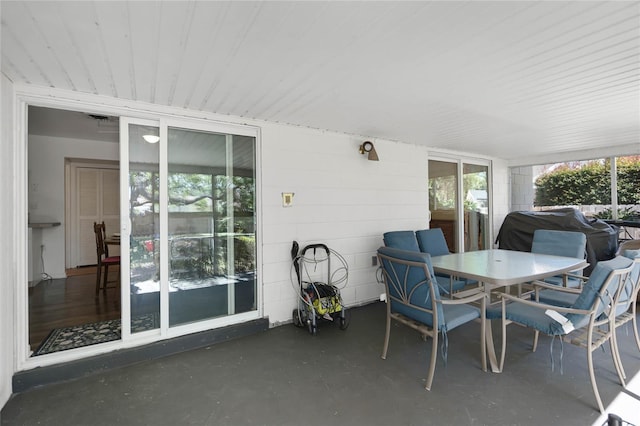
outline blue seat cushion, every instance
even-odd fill
[[[398,249],[412,251],[416,252],[420,252],[417,240],[413,231],[391,231],[383,234],[383,239],[385,246]]]
[[[552,276],[554,277],[545,278],[543,281],[547,283],[560,286],[564,286],[563,276]],[[572,288],[579,288],[581,283],[581,280],[577,278],[572,277],[568,277],[567,282],[567,287]]]
[[[392,300],[391,303],[391,312],[400,314],[413,320],[426,325],[433,328],[433,317],[432,313],[424,311],[408,305]],[[429,304],[423,304],[424,308],[431,309],[431,305],[429,301]],[[439,329],[442,329],[443,324],[439,324]],[[419,306],[422,304],[416,304]]]
[[[464,304],[458,305],[443,305],[443,308],[446,326],[446,331],[450,331],[457,327],[473,320],[481,317],[480,309],[470,305]]]
[[[636,262],[631,272],[620,297],[619,304],[616,310],[616,316],[627,311],[633,301],[630,299],[633,295],[634,286],[637,285],[638,281],[640,278],[640,262]],[[636,259],[640,258],[640,248],[635,250],[626,250],[621,254],[628,259]]]
[[[546,289],[539,292],[539,302],[556,306],[565,307],[569,307],[573,306],[579,295],[577,294],[564,292],[555,290],[550,290]],[[532,300],[535,300],[534,296],[532,296]]]
[[[501,302],[500,304],[491,306],[486,309],[486,319],[489,320],[494,320],[501,319],[502,317],[502,309]]]
[[[450,294],[450,278],[448,275],[444,275],[436,274],[436,279],[441,289],[441,292],[445,294]],[[467,280],[455,279],[454,278],[452,288],[453,292],[461,291],[467,284]]]
[[[546,314],[543,309],[526,305],[519,303],[506,304],[506,318],[526,326],[531,327],[548,335],[560,335],[565,334],[562,329],[562,327],[557,327],[558,323]]]
[[[439,321],[438,327],[438,331],[450,331],[457,327],[473,320],[481,317],[481,313],[479,309],[469,305],[463,304],[461,305],[442,305],[442,309],[444,317],[444,321]],[[420,310],[407,305],[392,301],[391,310],[419,322],[427,325],[433,328],[433,317],[431,313]]]

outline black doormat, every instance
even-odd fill
[[[54,329],[31,356],[35,356],[107,342],[121,339],[121,319],[115,319],[106,321]],[[137,332],[155,329],[159,326],[156,314],[146,314],[132,319],[131,332]]]

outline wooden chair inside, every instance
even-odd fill
[[[97,262],[96,291],[97,296],[101,287],[106,295],[106,292],[108,283],[115,283],[119,288],[120,282],[119,275],[116,280],[110,281],[108,279],[109,266],[120,266],[120,256],[109,256],[108,246],[105,242],[106,236],[105,222],[99,223],[94,222],[94,230],[96,241]],[[102,276],[103,268],[104,270],[104,276]]]

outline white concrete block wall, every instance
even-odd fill
[[[493,239],[492,244],[495,242],[498,232],[506,216],[510,211],[511,197],[511,191],[509,170],[506,161],[494,159],[492,163],[493,185]]]
[[[14,290],[17,283],[16,272],[16,245],[9,241],[5,241],[0,247],[0,301],[0,407],[1,409],[12,394],[12,377],[14,369],[14,335],[15,331]],[[2,74],[0,74],[0,121],[1,125],[0,136],[0,193],[3,199],[0,211],[0,233],[5,236],[13,235],[14,222],[13,209],[9,207],[14,203],[15,188],[14,183],[14,169],[13,130],[14,112],[13,101],[14,91],[12,83]]]
[[[376,267],[371,266],[371,259],[382,242],[382,234],[390,230],[427,228],[427,148],[378,140],[373,141],[381,161],[369,161],[357,151],[364,138],[302,128],[268,125],[262,127],[263,152],[262,171],[264,312],[274,324],[290,320],[298,293],[291,281],[291,248],[294,239],[301,247],[313,243],[323,243],[340,253],[349,264],[349,281],[341,293],[346,305],[355,305],[378,299],[383,288],[376,280]],[[294,192],[292,207],[282,207],[282,192]]]
[[[510,176],[511,178],[511,211],[529,211],[533,209],[534,194],[533,173],[533,167],[529,166],[524,166],[520,167],[515,167],[511,168]]]

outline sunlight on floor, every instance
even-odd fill
[[[602,415],[594,422],[592,426],[601,426],[606,424],[609,413],[617,415],[623,420],[622,424],[625,425],[631,424],[636,425],[640,425],[640,372],[631,379],[627,381],[626,389],[622,389],[621,391],[611,404],[606,409],[606,413]]]

